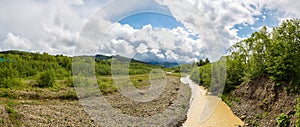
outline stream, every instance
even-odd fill
[[[190,108],[187,115],[187,119],[183,125],[185,127],[235,127],[242,126],[244,123],[239,118],[234,115],[229,106],[228,106],[219,98],[215,96],[213,96],[207,95],[207,90],[205,90],[205,88],[198,85],[192,81],[191,82],[190,77],[189,75],[180,79],[182,83],[187,84],[189,85],[192,91],[192,93],[190,101]]]

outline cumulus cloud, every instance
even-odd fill
[[[109,18],[112,13],[110,9],[103,8],[105,9],[100,10],[94,15],[93,15],[85,25],[78,40],[76,47],[76,54],[84,54],[86,55],[100,53],[108,55],[120,55],[132,58],[133,57],[145,61],[169,61],[176,62],[174,61],[185,62],[191,62],[204,56],[203,54],[204,46],[199,37],[189,29],[181,27],[173,28],[174,29],[158,28],[154,27],[150,24],[144,26],[140,29],[135,29],[127,24],[123,25],[119,23],[115,23]]]
[[[285,14],[278,17],[281,21],[287,18],[296,18],[294,17],[298,18],[300,17],[300,13],[299,9],[300,5],[300,1],[294,0],[276,0],[278,1],[270,0],[264,0],[264,4],[269,8],[274,10],[278,10],[283,13]]]
[[[20,47],[20,50],[32,51],[47,52],[53,54],[63,54],[70,55],[73,53],[65,51],[65,49],[72,51],[65,47],[73,44],[83,24],[83,20],[72,9],[71,5],[75,5],[77,6],[83,4],[81,0],[71,0],[35,1],[30,0],[18,1],[13,1],[5,0],[0,2],[0,9],[1,7],[0,16],[0,43],[6,43],[6,40],[10,40],[10,35],[18,35],[18,37],[26,40],[26,46],[24,48]],[[8,50],[14,47],[11,43],[7,48],[1,47],[2,50]]]
[[[28,50],[32,48],[31,46],[31,42],[27,39],[19,36],[17,36],[11,33],[8,33],[5,40],[0,43],[0,49],[5,50]]]
[[[44,1],[26,0],[18,1],[2,0],[0,3],[0,50],[6,50],[13,49],[46,52],[53,54],[80,55],[100,53],[107,54],[117,54],[130,57],[136,57],[142,60],[165,60],[174,61],[179,60],[188,62],[200,58],[209,57],[216,61],[220,57],[229,46],[242,39],[237,33],[240,29],[233,28],[235,25],[240,24],[251,25],[258,21],[256,16],[262,15],[262,8],[281,11],[276,16],[280,19],[300,16],[298,9],[300,2],[289,0],[280,0],[276,1],[268,0],[237,1],[227,0],[222,1],[216,0],[187,0],[183,1],[165,0],[147,0],[143,1],[137,0],[113,2],[110,6],[104,6],[109,0],[98,1],[94,0],[89,1],[79,0],[62,0]],[[171,29],[161,28],[156,28],[151,25],[147,25],[140,29],[135,29],[128,25],[123,25],[117,22],[120,19],[137,12],[146,11],[150,11],[168,14],[173,16],[185,26]],[[92,12],[96,11],[99,6],[103,8],[87,20],[87,18]],[[76,53],[72,54],[74,49],[76,49]],[[78,43],[75,43],[78,37]]]

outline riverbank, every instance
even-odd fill
[[[244,125],[243,121],[234,115],[229,106],[226,105],[221,99],[214,96],[211,96],[207,95],[207,90],[191,81],[188,75],[187,77],[181,78],[181,82],[185,83],[183,84],[188,84],[192,90],[192,94],[190,104],[190,108],[187,115],[187,119],[185,123],[182,125],[185,127],[218,127],[216,126],[225,127],[235,127]]]

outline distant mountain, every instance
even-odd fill
[[[178,63],[166,62],[148,62],[148,64],[150,64],[164,67],[169,68],[173,67],[177,67],[180,65]]]
[[[11,50],[7,51],[0,51],[0,54],[11,54],[22,55],[26,55],[31,54],[33,53],[22,51],[14,50]]]
[[[168,67],[166,68],[173,67],[178,67],[179,65],[178,63],[168,62],[158,62],[152,61],[154,62],[148,62],[137,60],[133,58],[129,58],[119,55],[112,56],[108,56],[100,54],[96,54],[98,55],[95,55],[95,59],[100,61],[104,60],[108,60],[113,58],[118,60],[125,61],[135,62],[140,63],[153,65],[157,66]],[[22,51],[12,50],[8,50],[10,51],[1,51],[0,54],[14,54],[21,55],[36,54],[40,54],[38,53],[34,53]],[[90,56],[84,56],[87,57],[92,57]]]
[[[99,54],[98,54],[96,55],[95,56],[96,61],[97,60],[101,60],[99,61],[104,60],[108,60],[113,58],[121,61],[125,61],[136,62],[140,63],[149,64],[146,62],[140,61],[133,58],[128,58],[120,55],[110,56],[103,55]]]
[[[94,57],[98,60],[107,60],[112,58],[112,56],[107,56],[99,54]]]

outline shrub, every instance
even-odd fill
[[[55,83],[55,79],[54,72],[51,70],[50,70],[43,72],[39,77],[38,81],[37,79],[38,87],[53,87],[53,86]]]
[[[290,123],[290,117],[287,115],[283,113],[281,114],[277,117],[277,125],[280,127],[288,127]]]
[[[0,84],[0,88],[13,88],[18,87],[23,85],[23,83],[21,79],[19,78],[3,78],[2,80],[1,78]]]

